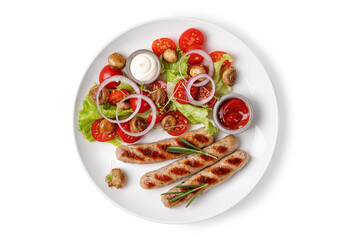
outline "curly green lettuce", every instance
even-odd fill
[[[232,59],[230,55],[228,54],[224,54],[221,59],[220,61],[214,63],[215,70],[213,78],[215,85],[215,90],[216,88],[215,95],[219,98],[230,92],[231,92],[231,87],[225,85],[223,81],[222,82],[221,71],[221,67],[226,60],[227,60],[232,63]]]
[[[84,138],[90,142],[94,142],[95,140],[92,135],[91,131],[91,127],[94,121],[98,119],[102,118],[101,114],[98,112],[96,104],[91,101],[89,95],[86,95],[83,104],[83,108],[79,112],[79,120],[78,118],[79,131],[83,134]],[[116,112],[116,107],[107,103],[100,106],[101,111],[109,118],[115,118]],[[123,118],[126,117],[132,113],[132,109],[126,110],[119,109],[118,114],[119,118]],[[121,141],[117,135],[116,137],[108,142],[112,144],[116,147],[121,145]]]

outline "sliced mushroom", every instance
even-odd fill
[[[105,119],[104,119],[100,122],[100,126],[99,127],[101,132],[106,133],[104,134],[108,134],[112,133],[116,130],[117,126],[116,124],[109,121]]]
[[[161,121],[161,125],[164,130],[166,131],[171,130],[171,128],[175,127],[177,124],[177,120],[174,116],[170,115],[166,115]]]
[[[102,105],[108,102],[109,94],[110,94],[107,88],[104,87],[100,92],[99,97],[99,105]],[[91,88],[89,92],[89,96],[92,102],[96,103],[96,94],[99,87],[100,86],[96,85]]]
[[[127,110],[131,108],[131,107],[130,103],[124,101],[124,102],[121,103],[119,107],[119,108],[123,110]]]
[[[190,70],[190,75],[193,77],[199,74],[203,74],[205,73],[206,75],[206,71],[205,68],[201,65],[195,65],[191,67]],[[202,81],[206,79],[207,78],[202,77],[204,78],[200,78],[197,80]]]
[[[111,170],[110,174],[107,175],[105,180],[108,184],[109,187],[115,187],[118,189],[123,188],[127,181],[127,178],[124,172],[119,168],[115,168]]]
[[[125,67],[126,61],[126,60],[121,54],[117,53],[112,53],[108,58],[108,62],[111,67],[112,68],[120,70]]]
[[[223,73],[222,75],[222,79],[225,85],[230,86],[231,86],[235,85],[237,76],[237,72],[235,68],[231,66],[227,68],[226,68]]]
[[[165,104],[166,102],[166,97],[167,97],[166,93],[163,89],[159,88],[156,89],[152,92],[150,98],[151,96],[151,98],[155,104],[156,105],[160,104],[161,105]]]
[[[144,118],[139,116],[135,116],[130,122],[130,131],[133,133],[138,133],[144,131],[148,126],[148,124]]]
[[[177,61],[177,54],[175,50],[173,49],[168,49],[164,51],[163,56],[164,60],[170,63],[173,63]]]

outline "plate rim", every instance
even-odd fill
[[[182,20],[199,22],[203,24],[207,24],[227,32],[243,43],[250,51],[250,52],[262,67],[271,83],[271,87],[273,91],[276,104],[275,107],[276,112],[275,117],[276,127],[274,135],[275,135],[275,140],[273,144],[270,148],[270,158],[260,178],[256,181],[254,185],[243,197],[233,204],[229,205],[223,210],[212,215],[189,220],[183,221],[168,221],[151,218],[141,215],[126,208],[117,203],[104,192],[90,175],[80,154],[79,145],[78,141],[76,139],[76,134],[78,130],[77,118],[78,114],[76,110],[77,100],[79,97],[79,91],[77,91],[73,107],[73,134],[79,159],[87,176],[93,183],[98,191],[120,209],[134,216],[153,222],[167,224],[182,224],[193,223],[211,219],[225,213],[246,199],[257,187],[264,177],[266,172],[268,171],[269,166],[273,159],[274,154],[278,144],[279,130],[279,106],[277,90],[276,90],[274,82],[265,66],[258,56],[253,51],[246,42],[225,27],[216,24],[210,21],[199,18],[191,17],[162,17],[160,18],[152,18],[145,21],[138,22],[137,24],[132,25],[121,31],[113,38],[108,41],[105,46],[102,47],[92,59],[88,65],[78,85],[77,89],[79,90],[83,82],[84,77],[90,68],[93,62],[101,53],[106,47],[116,39],[130,31],[143,25],[170,20],[180,21]]]

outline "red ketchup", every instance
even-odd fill
[[[249,122],[250,118],[250,112],[249,108],[245,102],[240,99],[236,98],[234,98],[225,102],[220,106],[218,114],[219,118],[220,121],[223,126],[229,129],[234,130],[239,129],[243,127]]]

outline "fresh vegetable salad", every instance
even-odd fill
[[[235,84],[237,76],[236,69],[232,67],[232,58],[227,52],[219,51],[208,53],[204,47],[206,37],[201,31],[191,28],[181,34],[176,45],[174,40],[166,37],[157,39],[150,43],[152,51],[145,49],[135,51],[129,60],[119,53],[113,53],[108,58],[108,63],[99,73],[99,81],[90,89],[83,102],[83,107],[79,112],[79,130],[88,141],[108,142],[116,146],[126,143],[135,143],[153,129],[161,126],[164,132],[172,136],[179,136],[185,133],[191,124],[203,124],[208,134],[213,135],[217,133],[218,129],[209,119],[210,113],[217,100],[231,91],[231,87]],[[219,48],[224,47],[219,44]]]

